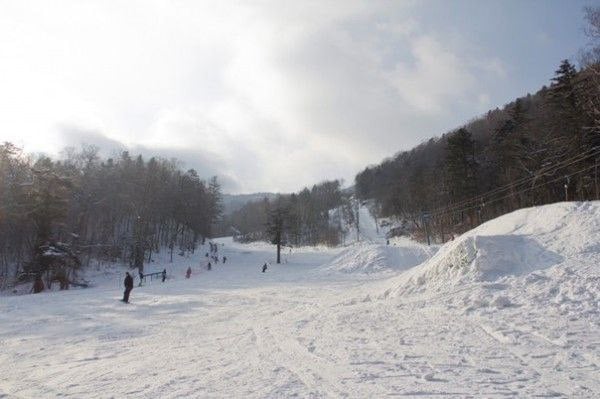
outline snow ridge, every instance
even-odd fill
[[[355,273],[364,273],[366,274],[388,272],[395,272],[407,270],[425,261],[435,252],[434,248],[404,238],[395,240],[392,245],[369,243],[363,243],[349,247],[343,251],[328,264],[324,266],[324,270],[332,272]]]
[[[591,203],[562,203],[519,210],[483,224],[446,244],[429,260],[398,277],[386,294],[394,296],[430,290],[439,291],[478,282],[488,282],[524,276],[536,271],[540,271],[560,265],[564,266],[586,255],[597,257],[600,249],[600,202]]]

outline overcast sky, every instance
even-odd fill
[[[547,84],[562,58],[576,59],[578,49],[587,43],[582,30],[584,5],[598,5],[598,1],[551,0],[479,1],[238,1],[48,1],[0,0],[0,141],[11,141],[29,151],[57,155],[63,147],[96,144],[107,154],[126,148],[135,153],[180,158],[187,168],[196,168],[201,176],[219,175],[226,192],[294,191],[325,179],[342,178],[350,184],[359,170],[431,137],[444,133],[478,115]]]

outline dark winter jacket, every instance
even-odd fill
[[[130,276],[132,275],[127,274],[124,280],[124,284],[125,288],[129,289],[133,289],[133,278]]]

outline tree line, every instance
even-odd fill
[[[32,157],[10,143],[4,143],[0,148],[0,276],[3,286],[33,280],[36,291],[59,281],[63,289],[76,280],[77,270],[90,264],[91,260],[111,262],[122,261],[142,271],[144,267],[161,248],[169,248],[171,259],[174,252],[194,251],[198,242],[211,235],[211,229],[221,213],[221,195],[218,180],[214,177],[208,182],[202,180],[194,169],[182,171],[177,160],[152,157],[146,161],[141,155],[133,157],[127,152],[122,152],[119,157],[102,159],[95,146],[83,146],[79,151],[71,148],[65,150],[62,159],[56,160],[46,156]]]
[[[235,211],[229,216],[223,219],[223,223],[227,228],[231,228],[236,240],[241,242],[258,241],[269,241],[278,246],[278,260],[281,246],[317,245],[321,244],[334,246],[343,242],[349,230],[354,223],[356,211],[353,200],[349,194],[343,191],[339,180],[321,182],[293,194],[281,194],[271,199],[266,198],[245,204],[241,209]]]
[[[600,7],[584,8],[587,25],[585,31],[590,40],[589,46],[580,52],[580,70],[566,60],[562,61],[550,83],[534,94],[519,98],[500,109],[495,109],[457,129],[427,141],[409,151],[402,152],[378,165],[367,167],[355,177],[358,198],[375,200],[382,216],[389,216],[411,223],[417,233],[434,235],[442,242],[455,233],[461,233],[489,219],[519,208],[565,200],[583,200],[600,199],[599,165],[600,161]]]
[[[500,109],[495,109],[455,130],[427,141],[409,151],[402,152],[378,165],[368,167],[356,176],[356,190],[359,198],[376,200],[382,215],[412,222],[415,229],[423,234],[429,229],[441,241],[448,239],[451,234],[464,232],[486,220],[519,208],[565,200],[584,200],[599,199],[600,127],[600,64],[594,62],[578,70],[567,60],[563,60],[548,86],[534,94],[519,98]]]

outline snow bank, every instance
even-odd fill
[[[386,296],[428,291],[437,291],[464,286],[473,283],[485,283],[516,278],[555,267],[567,267],[576,264],[580,265],[580,272],[586,274],[600,254],[600,202],[579,203],[567,202],[519,210],[490,221],[464,234],[455,240],[446,244],[428,261],[404,273],[393,281],[393,287],[386,292]],[[554,275],[545,273],[544,278],[553,280],[560,271],[555,271]]]
[[[350,273],[376,273],[386,271],[396,271],[409,269],[427,260],[435,251],[435,247],[429,247],[407,239],[400,241],[396,241],[395,245],[391,245],[371,244],[367,243],[353,246],[344,250],[328,264],[324,268],[328,271]]]
[[[493,235],[491,236],[465,236],[443,247],[439,253],[412,274],[408,280],[408,286],[420,287],[426,285],[437,287],[441,286],[462,284],[474,281],[494,281],[504,276],[511,275],[524,275],[536,270],[552,266],[564,260],[561,256],[544,248],[534,240],[524,236],[512,235]]]
[[[465,236],[510,235],[519,235],[528,236],[540,243],[543,247],[566,256],[600,252],[600,200],[591,202],[564,202],[542,206],[522,209],[492,220],[465,234]]]

